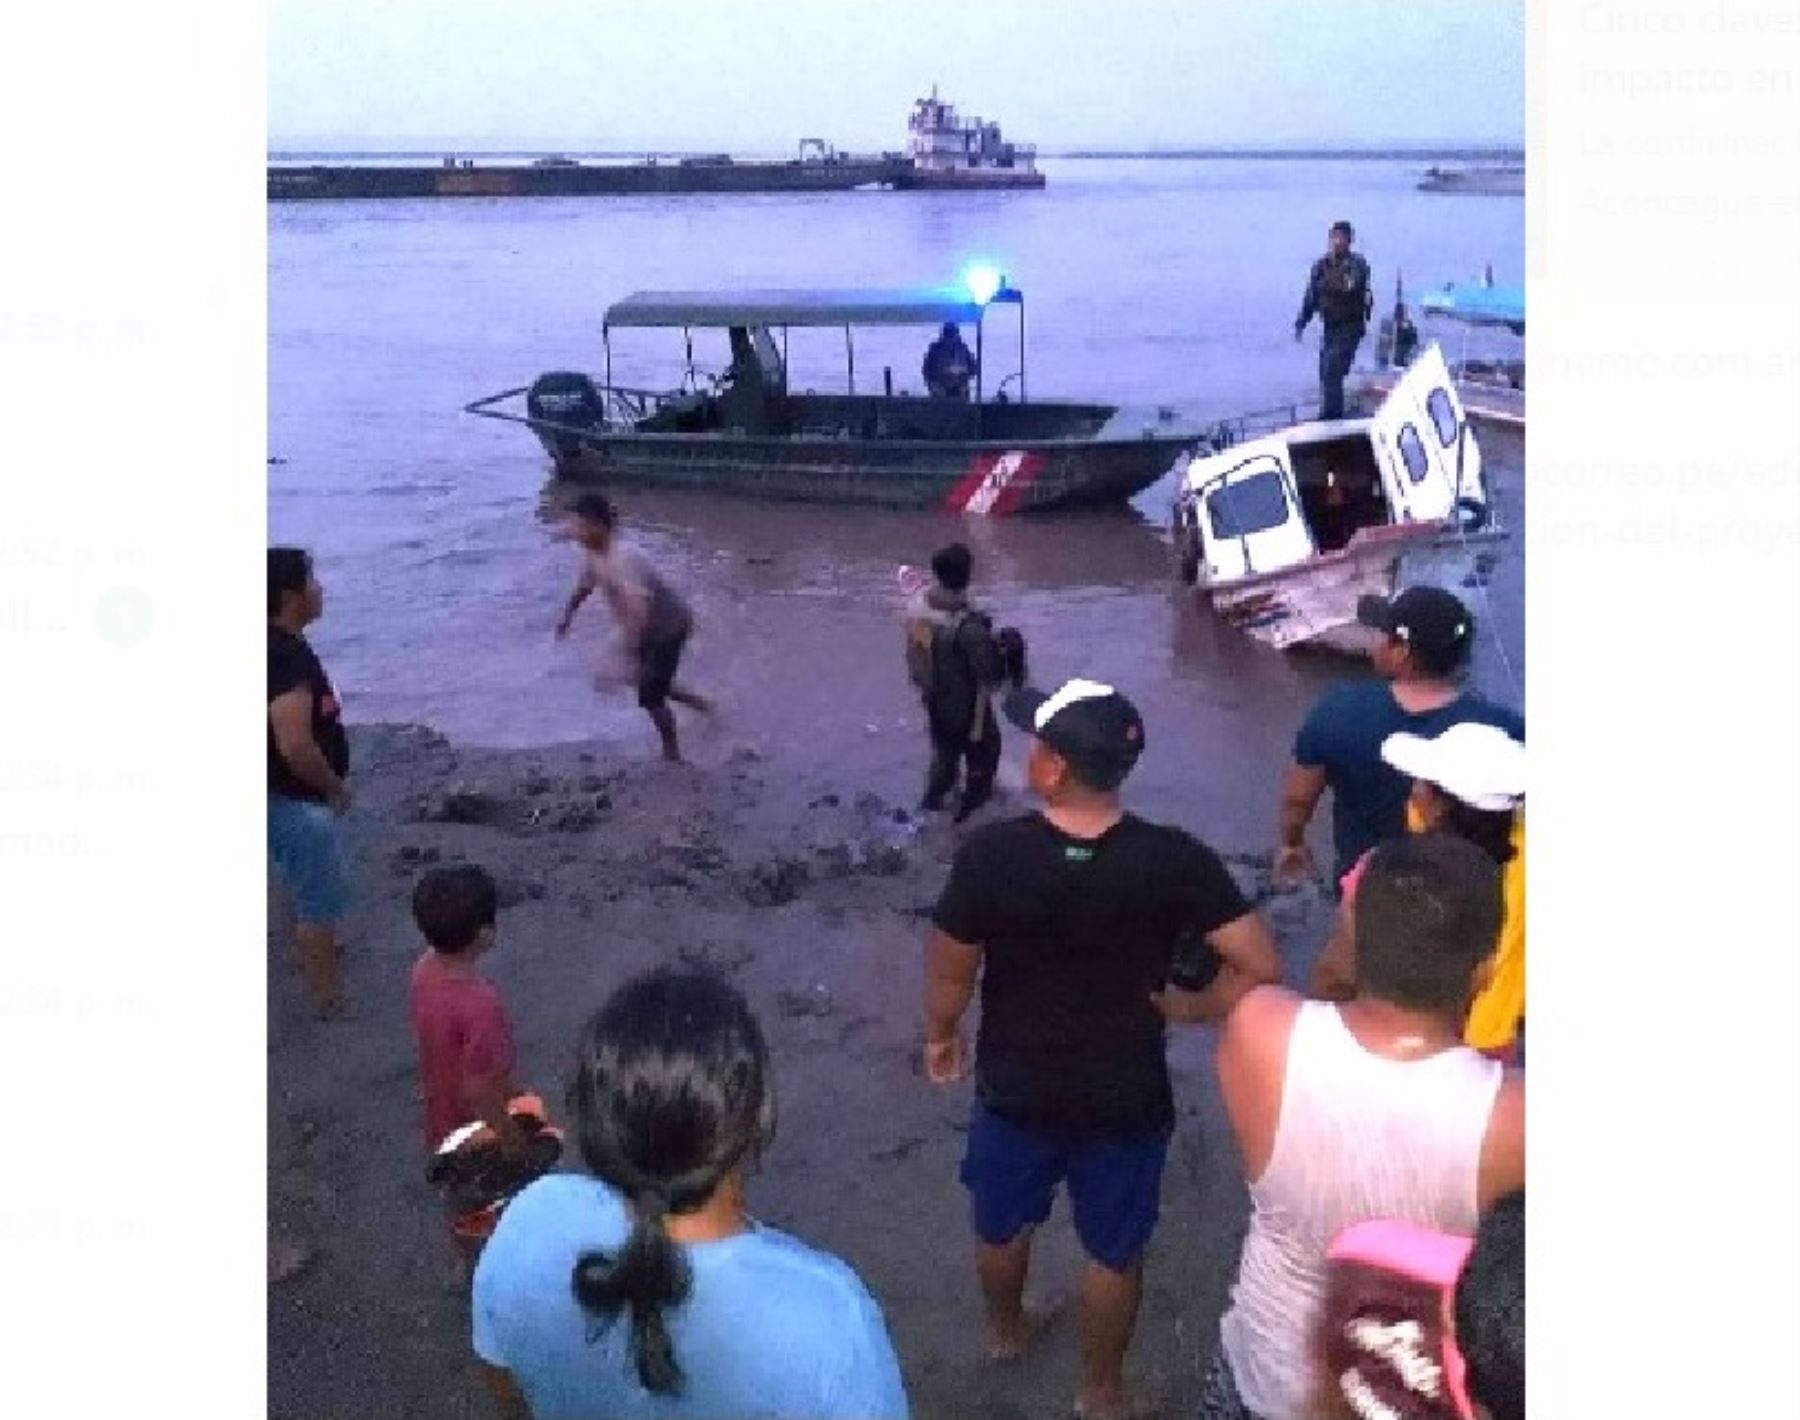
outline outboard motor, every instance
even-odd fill
[[[600,430],[605,424],[604,402],[591,378],[579,372],[550,372],[537,377],[527,393],[527,413],[530,419],[564,427],[552,430],[538,429],[539,436],[559,464],[574,460],[581,452],[584,441],[573,430]]]

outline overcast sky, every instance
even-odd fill
[[[270,0],[269,146],[663,149],[790,153],[800,138],[814,135],[859,152],[902,147],[908,107],[934,83],[965,112],[999,120],[1010,138],[1059,147],[1254,146],[1523,140],[1524,4],[1518,0],[964,0]]]

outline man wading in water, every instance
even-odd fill
[[[596,589],[604,592],[634,660],[638,702],[657,728],[665,761],[682,759],[670,700],[704,713],[712,713],[712,702],[675,684],[674,678],[693,623],[689,607],[656,570],[641,549],[617,535],[617,515],[609,500],[596,493],[579,498],[572,508],[574,535],[585,551],[583,570],[555,632],[559,640],[567,635],[575,612]]]
[[[1321,419],[1335,419],[1344,417],[1343,387],[1372,312],[1373,300],[1369,265],[1362,256],[1349,250],[1355,234],[1349,221],[1337,221],[1329,228],[1329,251],[1312,266],[1294,329],[1297,343],[1316,311],[1324,328],[1320,354]]]

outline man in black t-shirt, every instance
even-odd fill
[[[337,924],[348,903],[348,882],[337,820],[350,803],[345,781],[349,765],[348,743],[335,690],[302,631],[323,612],[323,594],[305,550],[278,546],[268,551],[269,654],[268,709],[268,838],[271,861],[293,896],[299,956],[305,981],[320,1014],[330,1016],[342,1011],[343,994]]]
[[[1156,1223],[1161,1176],[1175,1113],[1164,1049],[1164,1024],[1220,1021],[1245,990],[1280,976],[1274,945],[1216,854],[1183,831],[1146,822],[1122,810],[1118,790],[1144,748],[1143,724],[1129,701],[1108,686],[1075,679],[1050,696],[1025,689],[1005,698],[1006,717],[1033,738],[1027,777],[1043,811],[984,827],[963,844],[936,910],[928,957],[924,1059],[928,1078],[945,1085],[966,1073],[959,1024],[980,979],[980,1017],[975,1059],[976,1099],[961,1177],[970,1192],[992,1355],[1005,1359],[1022,1353],[1034,1327],[1022,1304],[1033,1229],[1048,1217],[1057,1183],[1067,1180],[1077,1234],[1089,1259],[1081,1285],[1082,1373],[1077,1413],[1105,1418],[1126,1412],[1122,1367],[1140,1296],[1142,1254]]]

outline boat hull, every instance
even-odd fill
[[[733,193],[833,192],[878,185],[892,185],[912,168],[905,160],[885,156],[818,161],[699,163],[598,163],[546,167],[488,164],[473,167],[273,164],[266,169],[268,201],[433,198],[615,196]]]
[[[973,169],[921,169],[902,171],[893,180],[893,187],[902,190],[950,190],[959,191],[1001,189],[1043,189],[1046,185],[1046,175],[1034,169],[977,168]]]
[[[1462,170],[1433,170],[1416,184],[1417,191],[1444,194],[1494,196],[1524,196],[1525,177],[1523,168],[1477,168]]]
[[[1391,596],[1401,587],[1425,584],[1456,590],[1485,584],[1495,562],[1495,546],[1505,534],[1492,531],[1466,535],[1436,527],[1409,526],[1368,529],[1339,552],[1314,557],[1292,567],[1201,588],[1219,617],[1229,625],[1263,643],[1282,650],[1309,647],[1364,657],[1375,647],[1376,634],[1358,624],[1356,606],[1363,596]]]
[[[865,442],[837,439],[764,439],[728,436],[584,434],[573,442],[565,429],[534,429],[554,463],[557,478],[587,486],[672,488],[772,500],[920,509],[999,516],[1121,504],[1155,484],[1193,438],[1192,434],[1110,441],[1068,439],[1001,443],[907,441]]]

